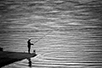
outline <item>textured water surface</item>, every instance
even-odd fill
[[[3,47],[5,51],[23,52],[27,52],[27,41],[30,37],[32,40],[31,42],[33,43],[38,40],[38,41],[32,48],[31,52],[35,49],[37,54],[39,55],[35,56],[37,57],[31,58],[32,64],[32,68],[101,68],[102,66],[102,29],[101,31],[102,27],[102,19],[102,7],[102,1],[100,0],[1,0],[0,5],[0,47]],[[26,59],[6,66],[4,67],[2,68],[29,68],[28,60]]]

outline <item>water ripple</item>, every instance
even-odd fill
[[[101,5],[101,0],[74,0],[66,1],[68,0],[33,0],[29,1],[25,0],[9,0],[7,1],[1,1],[0,4],[0,22],[0,47],[3,47],[5,51],[6,50],[11,51],[16,51],[27,52],[27,48],[26,45],[27,45],[26,41],[30,38],[32,39],[32,43],[33,43],[38,40],[39,40],[33,47],[32,45],[31,53],[35,48],[36,50],[38,55],[36,57],[32,58],[32,68],[79,68],[101,68],[102,66],[102,47],[101,43],[102,33],[101,26],[102,26],[101,22],[102,17],[100,16],[102,15],[101,10],[102,12]],[[28,62],[27,60],[23,60],[10,65],[3,67],[5,68],[9,68],[13,67],[18,68],[29,68],[28,66]],[[44,36],[45,37],[40,40],[38,39],[42,37]],[[50,33],[47,32],[51,31],[50,32]]]

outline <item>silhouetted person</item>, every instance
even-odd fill
[[[34,45],[31,43],[31,39],[30,39],[27,41],[28,45],[28,53],[30,53],[31,45]]]

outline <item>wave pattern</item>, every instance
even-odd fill
[[[36,49],[38,55],[36,57],[32,58],[32,68],[34,67],[35,68],[101,68],[102,66],[102,40],[101,42],[102,36],[102,32],[101,28],[102,24],[101,25],[102,5],[101,6],[102,2],[101,0],[85,0],[87,1],[81,0],[83,1],[77,0],[30,0],[32,1],[24,0],[5,0],[0,2],[0,22],[1,20],[0,29],[0,46],[4,48],[4,50],[13,51],[18,51],[27,52],[27,46],[26,48],[27,43],[26,42],[28,38],[32,38],[32,41],[33,43],[40,38],[42,37],[44,38],[38,41],[33,47],[32,45],[32,50]],[[24,60],[19,62],[3,67],[6,68],[14,67],[19,68],[28,68],[27,64],[28,66],[27,60]]]

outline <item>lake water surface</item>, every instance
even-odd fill
[[[36,50],[37,56],[33,58],[31,58],[32,64],[31,68],[102,68],[102,16],[102,1],[100,0],[90,0],[86,2],[82,2],[79,0],[31,0],[1,0],[0,5],[0,47],[3,47],[5,51],[23,52],[27,52],[27,41],[30,37],[32,39],[31,42],[34,43],[34,47],[33,45],[32,48],[31,52],[33,52],[33,50]],[[8,65],[2,68],[30,68],[27,59]],[[37,44],[34,42],[38,40]]]

